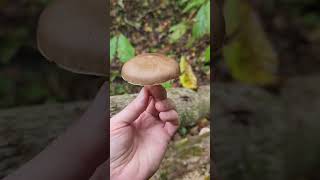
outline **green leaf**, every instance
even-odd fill
[[[193,37],[194,37],[197,39],[202,37],[207,34],[210,34],[210,2],[209,0],[206,4],[202,5],[195,18],[195,22],[193,26],[192,33]]]
[[[169,37],[169,41],[170,43],[174,43],[178,41],[186,32],[188,27],[187,26],[185,22],[182,22],[178,24],[171,27],[169,31],[170,33]]]
[[[191,0],[183,10],[183,13],[188,12],[194,9],[196,9],[202,6],[206,1],[207,0]]]
[[[179,133],[182,137],[186,136],[188,132],[187,128],[183,127],[180,127],[178,131],[179,131]]]
[[[118,38],[118,44],[117,51],[117,55],[121,62],[126,62],[135,56],[135,51],[134,47],[133,47],[128,39],[122,34],[120,34]]]
[[[179,6],[185,5],[189,0],[179,0],[178,3]]]
[[[205,58],[205,62],[208,63],[210,62],[210,54],[211,50],[210,52],[210,47],[209,45],[206,49],[204,54]]]
[[[162,85],[165,89],[169,89],[172,88],[172,83],[168,82],[163,83]]]
[[[112,61],[116,54],[117,48],[118,38],[116,35],[114,38],[113,36],[111,40],[110,41],[110,61]]]
[[[274,51],[271,44],[266,35],[256,13],[253,10],[249,3],[245,1],[232,0],[228,0],[226,6],[226,16],[227,24],[234,29],[240,28],[234,40],[224,47],[224,56],[228,67],[232,76],[237,80],[247,83],[258,85],[265,85],[274,83],[276,80],[276,73],[278,65],[278,61],[277,56]]]

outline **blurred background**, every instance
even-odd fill
[[[0,109],[22,106],[48,103],[53,102],[67,102],[79,100],[87,100],[92,98],[96,92],[103,79],[89,76],[75,74],[59,68],[54,64],[47,61],[38,51],[36,41],[36,31],[38,18],[42,10],[51,0],[18,0],[16,1],[2,0],[0,2],[0,90]]]
[[[105,80],[104,78],[75,74],[60,68],[56,64],[48,62],[39,52],[37,48],[36,39],[37,22],[41,12],[51,1],[35,0],[19,0],[15,1],[7,0],[1,0],[0,3],[0,179],[12,172],[39,153],[53,140],[82,115],[86,109],[88,104],[96,94],[98,89]]]
[[[267,86],[274,85],[279,87],[283,81],[290,77],[317,73],[319,69],[319,28],[320,24],[319,13],[319,2],[315,0],[302,1],[298,0],[263,1],[259,0],[224,0],[225,4],[224,9],[228,36],[226,44],[221,54],[215,62],[217,65],[217,75],[219,80],[224,81],[238,81],[256,85]]]
[[[320,79],[319,71],[320,67],[320,2],[316,0],[224,0],[224,12],[227,32],[225,45],[213,58],[215,79],[211,92],[214,97],[212,125],[214,132],[213,145],[214,151],[213,156],[220,179],[236,179],[240,180],[267,179],[310,180],[319,179],[320,146],[318,142],[320,125],[319,121],[320,89],[319,85]]]

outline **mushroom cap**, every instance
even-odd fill
[[[178,63],[174,60],[161,54],[153,53],[146,53],[137,56],[133,58],[124,64],[122,68],[121,74],[123,79],[132,84],[137,85],[155,85],[160,84],[169,80],[178,78],[180,72]]]
[[[54,0],[42,13],[38,23],[37,36],[38,48],[43,55],[49,60],[54,62],[65,69],[77,73],[103,76],[107,76],[107,35],[107,4],[105,0]]]

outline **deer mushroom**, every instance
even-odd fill
[[[43,55],[49,60],[54,62],[65,69],[77,73],[101,76],[107,76],[107,36],[107,14],[106,10],[107,4],[105,0],[55,0],[43,11],[38,22],[37,37],[38,48]]]
[[[133,58],[124,64],[122,68],[121,75],[123,79],[131,84],[137,85],[146,86],[158,85],[167,81],[178,78],[180,72],[178,63],[174,60],[161,54],[153,53],[144,53]]]

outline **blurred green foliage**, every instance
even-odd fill
[[[117,50],[118,41],[118,37],[116,35],[114,38],[113,36],[110,40],[110,55],[109,57],[111,61],[113,60],[116,54]]]
[[[171,29],[174,35],[174,39],[173,43],[180,39],[187,30],[188,28],[187,23],[191,28],[192,26],[192,38],[196,38],[197,39],[201,38],[206,35],[210,35],[210,1],[208,0],[181,0],[177,3],[183,8],[182,12],[192,14],[196,13],[196,15],[193,19],[189,20],[188,18],[189,22],[180,22],[179,24],[175,25]]]
[[[2,64],[6,64],[10,63],[10,61],[17,52],[19,48],[23,45],[24,45],[27,40],[28,34],[29,34],[28,29],[24,28],[26,27],[21,27],[19,28],[18,28],[14,31],[10,31],[6,33],[0,37],[0,63]]]
[[[183,6],[183,11],[182,11],[183,13],[187,12],[191,12],[189,11],[200,8],[207,0],[181,0],[177,3],[181,6]]]
[[[180,23],[171,27],[169,31],[170,32],[169,39],[170,43],[174,43],[178,41],[187,31],[187,29],[188,27],[186,22],[180,22]]]
[[[228,44],[224,48],[224,57],[231,74],[236,80],[252,84],[261,85],[266,85],[275,83],[276,79],[276,73],[278,66],[278,59],[268,38],[257,15],[253,10],[250,3],[247,1],[227,0],[225,6],[225,12],[228,34],[236,33],[235,38]]]
[[[287,38],[288,43],[282,39],[282,44],[287,43],[287,47],[294,46],[289,43],[296,43],[296,47],[294,51],[305,42],[305,48],[308,50],[300,50],[306,53],[310,49],[306,46],[314,46],[310,44],[319,42],[320,33],[320,10],[319,1],[315,0],[308,0],[304,1],[296,0],[280,0],[258,1],[255,3],[261,6],[257,11],[250,0],[245,0],[241,1],[237,0],[225,0],[224,6],[227,31],[228,36],[228,40],[223,49],[223,55],[224,63],[229,74],[234,80],[259,86],[272,85],[279,83],[280,78],[280,73],[293,68],[297,69],[297,73],[301,68],[296,61],[304,61],[304,64],[309,64],[302,59],[303,57],[293,57],[285,62],[280,58],[279,53],[283,54],[282,49],[276,49],[274,42],[281,43],[272,37],[270,30],[274,30],[276,35],[282,33],[278,38]],[[269,23],[264,25],[261,17],[270,19],[263,19]],[[293,56],[294,52],[289,52]],[[308,72],[308,69],[303,70]]]
[[[192,31],[192,35],[197,39],[202,37],[207,34],[210,34],[210,1],[207,1],[206,3],[202,5],[195,18],[195,23],[193,26]]]

